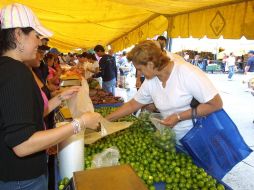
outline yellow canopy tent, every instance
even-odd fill
[[[29,6],[36,14],[44,25],[55,33],[50,41],[50,45],[58,48],[62,51],[69,51],[76,48],[88,48],[93,47],[97,44],[107,45],[111,43],[115,51],[120,50],[147,38],[163,32],[167,29],[169,36],[174,37],[178,36],[185,37],[193,36],[194,37],[201,37],[205,35],[210,38],[217,38],[222,35],[226,38],[239,38],[243,35],[248,39],[254,39],[254,33],[251,28],[254,24],[253,10],[254,4],[253,0],[249,1],[218,0],[183,0],[179,1],[171,0],[127,0],[74,0],[70,1],[66,0],[57,0],[53,1],[45,0],[19,0],[18,2]],[[0,8],[5,5],[18,1],[8,0],[0,0]]]

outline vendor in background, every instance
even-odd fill
[[[94,49],[95,53],[96,51],[97,56],[101,57],[100,61],[99,59],[99,64],[100,72],[94,77],[102,77],[102,88],[106,91],[112,93],[114,97],[115,95],[115,90],[117,83],[117,70],[115,58],[110,55],[106,54],[105,51],[104,47],[100,45],[96,45]]]
[[[78,69],[81,75],[84,75],[85,71],[85,65],[88,61],[87,57],[87,53],[85,52],[81,53],[83,54],[79,54],[77,55],[78,63],[75,67]]]
[[[86,77],[87,79],[92,77],[94,75],[98,73],[99,73],[99,64],[94,54],[88,53],[87,57],[88,61],[86,67]]]
[[[1,25],[0,34],[0,111],[0,190],[7,190],[19,189],[26,190],[43,190],[47,189],[47,158],[45,150],[57,144],[67,138],[84,130],[85,127],[96,129],[99,120],[101,116],[97,113],[87,113],[75,119],[70,123],[58,128],[46,130],[43,121],[43,116],[51,110],[63,100],[67,99],[76,94],[79,89],[78,87],[68,90],[65,94],[61,94],[54,99],[54,106],[50,102],[45,113],[44,110],[44,104],[45,98],[37,84],[31,71],[31,66],[26,62],[36,58],[37,49],[40,44],[39,35],[51,37],[52,33],[42,26],[37,18],[29,8],[21,4],[15,3],[2,8],[0,16]]]
[[[166,125],[175,131],[177,142],[193,127],[191,116],[192,114],[190,104],[193,98],[201,102],[197,108],[197,116],[204,116],[209,114],[222,108],[222,101],[218,92],[205,74],[198,68],[186,62],[179,56],[176,55],[173,62],[166,54],[162,54],[160,48],[152,41],[147,40],[138,44],[128,53],[127,57],[129,61],[132,61],[137,70],[143,73],[146,79],[137,93],[134,98],[106,117],[108,120],[112,121],[132,113],[138,110],[147,104],[154,103],[157,109],[159,110],[163,117],[162,124]]]
[[[90,77],[91,77],[98,81],[98,82],[100,86],[101,89],[102,87],[102,77],[98,76],[100,77],[96,76],[100,71],[99,64],[99,63],[94,53],[88,53],[87,59],[88,57],[88,62],[91,63],[90,68],[88,68],[89,76]],[[90,76],[91,75],[93,76]]]

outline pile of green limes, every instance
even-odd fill
[[[178,153],[174,151],[167,151],[157,146],[154,142],[154,131],[149,130],[141,125],[145,122],[139,119],[132,118],[134,123],[131,127],[123,131],[118,132],[102,139],[89,146],[85,146],[85,169],[89,169],[94,155],[101,152],[105,149],[114,146],[118,148],[120,152],[120,157],[119,164],[130,164],[134,169],[139,177],[146,183],[150,190],[155,190],[154,183],[158,182],[162,182],[166,183],[166,190],[221,190],[225,189],[223,185],[218,183],[214,178],[206,173],[203,169],[196,166],[190,157],[182,153]]]

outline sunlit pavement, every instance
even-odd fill
[[[219,91],[221,96],[223,100],[223,106],[226,111],[237,126],[246,143],[254,150],[254,126],[253,122],[254,118],[254,96],[252,96],[250,92],[246,92],[247,88],[247,83],[243,84],[244,76],[243,74],[238,74],[234,75],[232,81],[228,81],[226,74],[208,74],[209,77],[213,82]],[[254,190],[254,153],[253,153],[242,162],[235,166],[223,179],[223,181],[235,190]]]

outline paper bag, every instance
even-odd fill
[[[67,101],[67,104],[72,116],[72,118],[76,118],[81,116],[83,114],[87,112],[94,112],[94,108],[91,100],[89,96],[89,87],[87,82],[83,77],[82,79],[81,88],[78,93],[71,98]]]
[[[89,133],[85,133],[85,144],[91,144],[102,138],[106,136],[122,130],[127,128],[131,126],[132,124],[132,122],[110,122],[105,119],[102,118],[100,121],[101,125],[101,130],[100,132],[96,132],[94,131]]]

